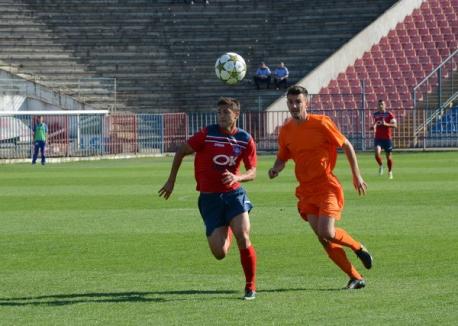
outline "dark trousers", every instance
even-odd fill
[[[254,81],[256,85],[257,89],[260,89],[260,84],[262,83],[266,83],[266,88],[270,88],[271,76],[267,76],[267,78],[262,78],[258,76],[254,76]]]
[[[38,156],[38,152],[40,149],[41,153],[41,164],[45,164],[45,150],[46,142],[44,141],[35,141],[34,146],[34,151],[32,160],[32,164],[35,164]]]
[[[274,78],[275,87],[278,89],[282,88],[286,89],[288,87],[287,82],[287,78],[281,80],[276,78]]]

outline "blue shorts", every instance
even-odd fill
[[[390,139],[374,139],[374,147],[380,146],[386,153],[388,153],[392,152],[393,149],[392,142]]]
[[[241,187],[237,189],[229,192],[219,193],[201,193],[198,200],[198,205],[200,213],[204,221],[206,228],[206,233],[207,237],[211,235],[214,230],[219,227],[228,226],[233,218],[242,213],[246,212],[250,212],[253,206],[248,197],[245,190]]]

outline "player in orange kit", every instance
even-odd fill
[[[367,186],[360,173],[355,152],[352,145],[341,133],[330,118],[326,116],[307,113],[308,101],[308,93],[306,89],[300,86],[291,86],[287,92],[287,103],[291,118],[281,127],[278,141],[279,147],[276,160],[272,168],[267,172],[271,179],[277,177],[284,168],[287,161],[291,158],[295,163],[295,175],[300,185],[295,189],[298,200],[298,209],[302,218],[308,222],[327,252],[331,260],[350,277],[346,288],[351,289],[363,288],[366,284],[365,280],[348,259],[342,247],[347,247],[353,250],[368,270],[372,267],[372,258],[368,251],[360,242],[353,239],[344,229],[335,227],[335,221],[340,220],[344,202],[343,190],[341,185],[332,172],[337,158],[337,148],[343,148],[351,167],[354,187],[361,196],[366,193]]]

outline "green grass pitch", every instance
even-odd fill
[[[394,153],[395,163],[394,180],[378,176],[376,164],[371,154],[359,154],[360,165],[368,186],[368,196],[359,198],[352,188],[348,164],[341,153],[335,172],[345,187],[346,204],[342,221],[338,223],[363,242],[374,255],[374,268],[366,272],[352,252],[347,254],[367,279],[367,288],[356,291],[342,291],[348,279],[328,258],[306,223],[298,217],[294,195],[295,182],[291,162],[279,178],[268,181],[267,172],[273,161],[273,156],[259,156],[257,180],[244,184],[255,207],[251,213],[252,239],[258,258],[258,295],[255,301],[241,301],[244,280],[235,243],[226,259],[217,262],[211,255],[204,234],[204,228],[196,206],[197,194],[193,177],[192,158],[187,158],[180,171],[174,193],[168,201],[158,197],[157,192],[168,176],[171,158],[96,161],[32,166],[28,164],[0,165],[0,325],[357,325],[456,325],[458,318],[458,152],[441,153]]]

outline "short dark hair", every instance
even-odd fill
[[[308,96],[308,92],[306,88],[298,85],[292,85],[294,86],[290,86],[287,91],[287,96],[290,95],[297,95],[302,94],[306,97]]]
[[[379,99],[378,101],[378,105],[379,104],[383,102],[384,104],[385,100],[381,99]]]
[[[225,106],[234,111],[240,111],[240,101],[234,98],[226,97],[222,97],[218,100],[217,104],[218,108],[220,106]]]

